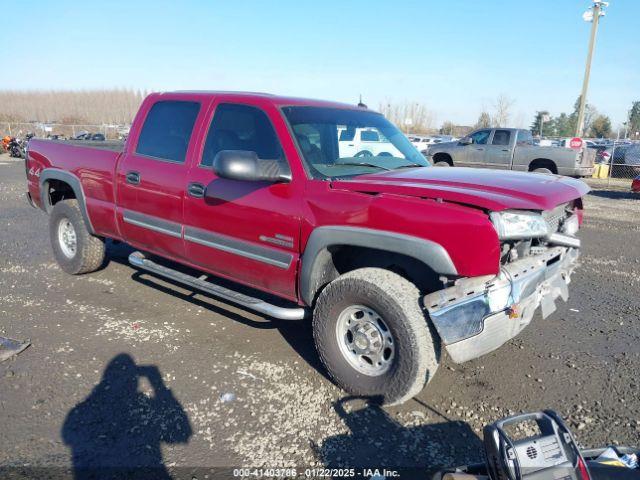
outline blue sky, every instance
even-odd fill
[[[0,89],[77,89],[127,87],[149,90],[198,89],[249,90],[353,102],[361,95],[372,108],[387,100],[424,102],[435,114],[437,125],[448,119],[463,124],[473,124],[482,108],[491,109],[495,98],[502,92],[513,99],[512,122],[529,126],[535,110],[548,109],[551,113],[570,112],[581,87],[590,25],[580,18],[591,2],[583,0],[460,0],[376,1],[372,0],[260,1],[240,0],[210,1],[41,1],[24,0],[13,16],[20,28],[1,28],[0,41],[7,53],[0,78]],[[640,0],[613,0],[600,26],[588,99],[602,112],[611,116],[615,126],[624,120],[632,100],[640,100]]]

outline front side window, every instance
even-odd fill
[[[411,143],[408,138],[380,114],[366,110],[358,110],[304,106],[290,106],[282,109],[300,150],[308,172],[315,178],[325,179],[339,177],[346,177],[406,167],[429,166],[428,162]]]
[[[361,132],[361,140],[367,142],[376,142],[380,141],[379,135],[378,135],[377,131],[369,130],[365,130]]]
[[[159,101],[153,105],[147,115],[139,137],[136,149],[137,154],[178,163],[184,163],[191,135],[200,107],[199,102],[175,101]]]
[[[500,145],[504,146],[510,144],[510,140],[511,132],[507,130],[495,130],[492,142],[492,145]]]
[[[487,144],[489,136],[490,136],[491,130],[481,130],[471,134],[469,137],[472,139],[474,144]]]
[[[211,166],[217,153],[223,150],[240,150],[256,152],[259,159],[283,159],[283,153],[275,131],[266,113],[256,107],[238,104],[220,104],[216,109],[207,137],[204,148],[201,165],[206,166]]]

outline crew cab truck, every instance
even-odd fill
[[[547,146],[537,146],[533,144],[533,138],[531,132],[523,129],[507,128],[485,128],[473,132],[457,141],[438,144],[428,147],[426,154],[436,166],[456,166],[550,173],[574,177],[592,177],[595,154],[592,150],[585,147],[577,150]]]
[[[354,394],[373,396],[390,405],[415,396],[434,375],[445,349],[456,363],[467,361],[496,349],[528,325],[540,304],[544,316],[553,311],[557,297],[567,298],[569,279],[577,260],[580,242],[576,235],[583,216],[582,198],[589,190],[583,182],[559,176],[474,169],[434,169],[401,132],[378,113],[351,105],[250,93],[178,92],[150,94],[135,117],[128,139],[120,148],[35,139],[30,142],[26,164],[29,201],[48,213],[53,254],[62,269],[69,274],[85,274],[100,268],[105,257],[105,238],[125,242],[137,249],[128,259],[135,268],[167,278],[269,317],[312,322],[314,340],[321,360],[337,385]],[[339,132],[347,129],[375,131],[394,145],[394,155],[340,156]]]

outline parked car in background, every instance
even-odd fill
[[[106,139],[105,135],[101,133],[93,133],[87,132],[86,131],[80,133],[73,137],[72,136],[72,140],[76,140],[97,141],[105,141]]]
[[[612,176],[621,177],[632,178],[640,174],[640,143],[619,145],[610,148],[613,150],[611,157],[611,166]]]
[[[423,152],[430,146],[436,144],[441,143],[446,140],[444,140],[438,136],[430,136],[426,137],[414,137],[411,141],[414,146],[418,151]]]
[[[640,144],[629,144],[625,143],[621,144],[593,147],[596,152],[596,162],[603,164],[610,165],[612,177],[632,178],[640,173]]]
[[[341,157],[355,157],[384,156],[397,157],[400,153],[390,141],[385,137],[383,133],[374,128],[355,128],[348,126],[339,128],[338,146]],[[309,139],[314,147],[318,149],[321,141],[321,134],[316,135],[311,135]]]
[[[438,144],[430,147],[427,153],[432,162],[438,166],[458,166],[515,170],[557,174],[575,177],[592,176],[595,157],[595,152],[586,148],[577,150],[552,147],[534,146],[531,132],[525,129],[505,128],[486,128],[475,131],[458,141]]]
[[[450,142],[458,140],[458,138],[451,135],[441,135],[443,134],[434,136],[436,138],[440,140],[441,141],[436,143]]]

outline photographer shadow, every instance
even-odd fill
[[[403,478],[425,478],[427,472],[434,472],[441,468],[481,462],[483,449],[482,442],[467,423],[460,421],[451,421],[432,408],[422,404],[428,409],[443,417],[445,422],[410,426],[404,426],[394,419],[381,407],[376,399],[357,397],[346,397],[334,402],[334,408],[350,432],[325,439],[320,446],[314,445],[316,455],[326,468],[380,468],[403,469]]]
[[[186,413],[171,391],[166,387],[157,366],[138,366],[130,355],[122,353],[114,357],[106,367],[101,381],[84,400],[75,406],[68,414],[62,428],[63,441],[71,448],[74,479],[142,478],[171,479],[170,475],[163,462],[161,447],[162,442],[171,444],[188,442],[192,434],[192,429]],[[146,379],[153,392],[144,393],[139,389],[141,379]]]

